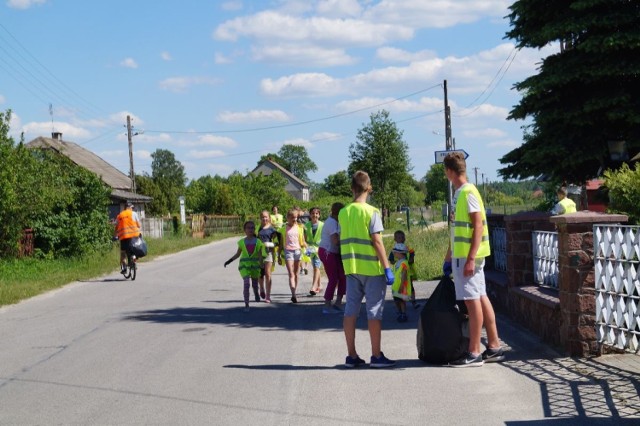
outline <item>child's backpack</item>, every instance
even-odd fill
[[[465,304],[457,305],[454,284],[450,277],[443,277],[421,311],[420,319],[418,323],[417,340],[418,357],[423,361],[435,364],[444,364],[459,358],[468,350],[469,338],[463,334],[463,328],[468,329]]]

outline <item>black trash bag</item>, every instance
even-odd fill
[[[141,258],[147,255],[147,245],[141,236],[137,237],[133,237],[130,241],[130,246],[129,248],[130,252],[138,258]]]
[[[462,301],[459,305],[456,300],[454,283],[450,277],[443,277],[421,311],[420,319],[418,323],[417,340],[418,357],[423,361],[435,364],[444,364],[459,358],[468,350],[469,337],[463,332],[463,328],[468,329],[466,314],[466,307]]]

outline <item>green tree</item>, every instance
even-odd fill
[[[330,175],[324,180],[323,189],[329,194],[333,196],[346,196],[348,197],[352,195],[351,190],[351,179],[346,171],[339,171],[334,174]]]
[[[410,162],[407,143],[402,139],[403,132],[397,128],[396,123],[390,119],[389,112],[384,110],[371,114],[369,123],[365,124],[357,133],[357,141],[351,144],[349,148],[351,162],[348,171],[350,176],[358,170],[366,171],[370,176],[374,192],[372,196],[376,203],[383,208],[392,208],[402,203],[400,195],[406,186],[410,186],[413,179],[409,173],[412,168]]]
[[[151,177],[164,196],[163,205],[158,206],[164,210],[162,213],[177,212],[179,208],[179,202],[178,197],[184,195],[185,187],[187,180],[183,165],[176,159],[174,154],[170,151],[161,149],[157,149],[154,153],[151,154],[152,162],[151,168],[152,170]]]
[[[640,1],[600,0],[548,1],[542,6],[538,0],[518,0],[511,5],[509,17],[511,29],[506,36],[515,41],[517,47],[541,48],[553,42],[560,42],[559,51],[543,59],[538,74],[514,85],[524,96],[512,110],[508,118],[514,120],[533,119],[533,123],[524,127],[524,143],[501,158],[500,162],[506,166],[498,171],[503,176],[509,178],[536,177],[543,174],[555,181],[581,183],[597,175],[598,171],[618,164],[612,163],[608,149],[608,141],[625,141],[631,152],[637,152],[640,147]]]
[[[294,175],[305,182],[309,182],[309,178],[308,173],[317,171],[317,165],[311,160],[305,147],[297,145],[284,144],[278,152],[278,156],[282,162],[281,165],[284,167]]]
[[[437,164],[433,164],[423,179],[426,193],[425,200],[425,204],[431,204],[437,201],[447,201],[448,187],[449,183],[444,172],[444,164],[439,163]]]
[[[136,175],[136,186],[139,193],[147,196],[152,197],[152,201],[144,207],[147,215],[151,216],[166,216],[169,212],[167,206],[169,202],[167,194],[165,194],[157,183],[146,173],[142,175]]]
[[[628,214],[630,222],[636,224],[640,223],[640,191],[637,189],[640,188],[640,163],[636,163],[633,170],[627,164],[623,164],[617,171],[609,170],[605,171],[604,175],[605,181],[604,185],[608,191],[610,200],[609,205],[609,212]]]

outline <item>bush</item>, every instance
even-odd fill
[[[608,191],[610,201],[608,211],[612,213],[620,213],[628,215],[630,224],[636,224],[640,223],[640,191],[637,189],[640,188],[640,163],[635,163],[635,167],[632,171],[627,164],[625,162],[619,169],[614,171],[610,170],[605,171],[604,175],[605,181],[604,185]]]

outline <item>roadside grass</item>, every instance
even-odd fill
[[[449,245],[449,228],[423,229],[419,227],[414,227],[408,232],[405,230],[406,238],[406,243],[415,250],[415,263],[418,280],[435,280],[442,278],[442,264]],[[384,239],[386,249],[388,254],[394,244],[392,236]],[[392,229],[389,229],[384,232],[393,233]]]
[[[8,260],[0,259],[0,306],[17,303],[20,301],[63,286],[71,282],[85,280],[111,273],[119,268],[119,245],[115,242],[110,251],[89,254],[80,258],[47,260],[29,258]],[[145,262],[160,256],[173,253],[233,236],[235,234],[217,234],[203,239],[196,239],[189,237],[167,237],[160,239],[147,239],[149,255],[139,260]]]

